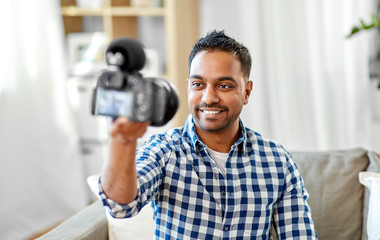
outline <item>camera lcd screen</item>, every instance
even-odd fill
[[[102,115],[113,116],[117,117],[118,116],[124,116],[129,117],[132,115],[133,97],[133,93],[131,92],[120,91],[103,89],[104,88],[98,88],[96,96],[97,104],[96,114]]]

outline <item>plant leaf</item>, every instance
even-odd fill
[[[374,25],[373,23],[368,25],[363,22],[365,21],[361,20],[360,21],[362,28],[366,30],[371,28],[375,26]]]
[[[375,13],[371,14],[371,22],[370,24],[366,24],[363,20],[360,20],[360,25],[358,26],[353,26],[353,27],[350,34],[346,37],[349,38],[361,31],[370,29],[374,27],[380,28],[380,12],[378,12],[377,16]],[[379,1],[380,3],[380,0]]]
[[[362,29],[358,28],[360,27],[354,26],[351,31],[351,33],[346,37],[348,38],[354,35],[360,31]]]
[[[377,27],[379,27],[380,29],[380,13],[379,11],[378,15],[374,14],[374,13],[371,15],[372,23],[373,24]]]

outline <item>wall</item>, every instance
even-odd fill
[[[220,0],[216,6],[214,1],[201,1],[201,34],[203,35],[211,29],[225,29],[227,33],[245,44],[251,52],[253,59],[253,68],[251,72],[254,88],[249,103],[243,111],[242,116],[245,123],[265,136],[277,140],[291,150],[318,150],[341,149],[360,147],[380,151],[379,140],[380,134],[378,126],[379,122],[374,116],[372,95],[376,94],[369,78],[368,69],[368,61],[371,54],[375,50],[370,43],[374,38],[373,33],[365,33],[348,40],[345,36],[350,32],[352,26],[360,19],[368,19],[375,8],[377,0],[323,1],[278,1],[240,0],[234,1]]]

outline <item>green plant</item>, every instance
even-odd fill
[[[367,31],[374,28],[378,30],[380,36],[380,11],[376,14],[374,12],[371,16],[371,22],[368,24],[366,23],[362,20],[360,20],[360,25],[356,25],[352,27],[351,32],[352,33],[348,34],[347,38],[349,38],[358,33],[363,31]],[[378,63],[380,60],[380,48],[377,55],[377,59],[371,60],[374,63]],[[380,0],[379,1],[378,9],[380,10],[380,5]],[[380,78],[379,81],[378,87],[380,90]]]
[[[370,24],[366,24],[363,20],[360,20],[360,25],[357,25],[352,28],[351,33],[346,37],[350,37],[358,33],[359,32],[364,30],[368,30],[372,28],[376,28],[380,29],[380,12],[376,15],[377,14],[372,14],[371,16],[371,20]]]

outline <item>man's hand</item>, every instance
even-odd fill
[[[150,123],[132,122],[127,117],[119,117],[113,122],[111,132],[110,153],[110,157],[105,163],[101,177],[101,183],[104,193],[112,200],[121,204],[126,204],[131,202],[137,197],[137,176],[135,162],[135,156],[137,141],[139,137],[143,136],[147,129]]]
[[[142,137],[146,131],[150,123],[140,122],[131,122],[128,118],[124,117],[119,117],[114,121],[112,125],[111,136],[112,140],[122,144],[127,144],[132,142],[136,142],[138,138]]]

